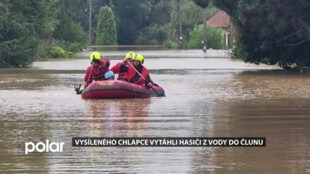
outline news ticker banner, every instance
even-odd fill
[[[75,147],[266,147],[266,137],[147,137],[143,138],[139,137],[140,138],[132,137],[72,137],[72,146]]]

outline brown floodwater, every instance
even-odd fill
[[[274,66],[246,64],[238,60],[201,56],[200,52],[189,51],[178,52],[152,51],[144,53],[151,55],[156,54],[158,58],[152,57],[146,58],[145,64],[150,70],[152,79],[164,88],[167,96],[159,98],[116,100],[84,100],[74,92],[73,85],[77,84],[82,82],[85,69],[89,63],[85,55],[78,59],[47,62],[35,62],[32,68],[20,69],[0,69],[0,173],[170,173],[209,173],[216,174],[229,173],[233,174],[266,173],[297,173],[310,173],[310,74],[302,73],[285,72]],[[266,147],[72,147],[72,137],[87,137],[95,137],[267,137]],[[25,142],[37,142],[46,140],[65,143],[63,152],[55,153],[40,153],[36,152],[25,155]],[[114,57],[111,64],[116,63],[120,52],[109,52],[105,55]]]

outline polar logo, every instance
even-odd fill
[[[35,144],[36,143],[30,142],[25,142],[25,153],[26,155],[31,152],[37,151],[38,152],[63,152],[63,144],[64,146],[65,142],[51,142],[50,144],[49,140],[46,140],[44,144],[44,142],[39,142]]]

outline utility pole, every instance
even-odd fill
[[[203,46],[203,52],[206,53],[207,51],[207,21],[206,8],[204,8],[204,20],[203,18],[204,22],[203,20],[204,26],[204,31]]]
[[[181,0],[177,0],[178,14],[179,31],[179,49],[183,49],[183,43],[182,28],[182,21],[181,14],[182,16],[181,5],[182,5],[181,2],[182,4]]]
[[[91,18],[92,12],[92,2],[93,1],[89,0],[89,27],[88,32],[89,46],[91,46],[92,37],[91,36],[91,27],[92,21],[91,23],[92,16]]]

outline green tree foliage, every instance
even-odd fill
[[[92,7],[91,20],[91,40],[92,38],[91,44],[95,44],[96,38],[96,33],[98,17],[99,16],[101,7],[106,6],[110,7],[114,12],[114,7],[112,0],[92,0],[88,2],[92,2],[91,3]],[[88,7],[87,12],[89,16],[89,3],[88,3]],[[88,19],[87,22],[89,22],[90,21]],[[88,24],[90,23],[87,23],[87,28],[88,26]],[[88,32],[88,27],[87,30]]]
[[[87,40],[87,36],[85,31],[88,27],[88,10],[89,4],[87,0],[53,0],[54,2],[53,4],[49,4],[45,7],[48,9],[54,9],[50,12],[46,11],[45,15],[50,16],[53,14],[57,14],[56,19],[57,23],[54,28],[51,36],[41,42],[45,46],[40,46],[38,52],[38,57],[40,58],[51,57],[55,58],[60,57],[70,57],[72,53],[70,52],[77,52],[82,48],[86,46]],[[59,51],[60,54],[55,54],[61,49],[54,49],[59,48],[66,50],[64,51]],[[49,20],[49,25],[54,21]],[[63,52],[67,55],[62,54]]]
[[[70,57],[74,54],[72,52],[64,50],[63,48],[58,46],[53,46],[55,47],[51,47],[53,48],[49,51],[48,56],[52,58],[65,58]]]
[[[181,11],[182,17],[181,15],[182,21],[182,28],[183,42],[185,47],[187,47],[188,42],[190,38],[190,33],[194,28],[196,25],[203,24],[204,20],[203,16],[204,10],[204,9],[198,6],[191,0],[182,0],[182,6]],[[169,33],[167,39],[172,41],[174,42],[178,42],[178,35],[179,37],[178,30],[178,26],[179,24],[178,19],[177,2],[176,0],[172,0],[172,1],[171,22],[169,26]],[[207,3],[210,5],[206,8],[207,14],[207,18],[209,18],[215,14],[218,10],[214,7],[212,3]]]
[[[51,56],[56,57],[62,56],[67,57],[69,56],[62,53],[70,54],[79,50],[86,45],[89,17],[89,12],[90,2],[92,2],[92,21],[91,25],[93,36],[99,36],[105,32],[114,33],[114,23],[117,29],[115,37],[118,40],[112,44],[162,44],[166,40],[165,44],[172,47],[176,46],[178,26],[176,15],[176,8],[175,4],[176,0],[169,1],[163,0],[135,0],[131,1],[119,0],[44,0],[37,1],[31,0],[25,0],[22,2],[15,0],[2,0],[0,3],[0,67],[23,67],[28,65],[38,57],[42,58]],[[203,22],[202,14],[202,9],[197,6],[190,0],[182,0],[183,35],[186,42],[189,38],[189,34],[192,30],[194,26]],[[113,22],[101,22],[102,25],[108,25],[109,27],[97,27],[101,7],[108,6],[115,15]],[[213,11],[207,10],[209,14],[213,13]],[[98,30],[105,28],[103,32]],[[106,41],[111,41],[105,38]],[[95,38],[92,43],[95,43]]]
[[[193,0],[195,4],[196,4],[201,7],[204,8],[208,7],[209,3],[209,0]]]
[[[59,0],[58,3],[58,7],[60,12],[59,23],[54,33],[54,38],[63,41],[61,40],[66,41],[72,43],[76,42],[81,43],[86,43],[87,39],[86,30],[88,24],[86,24],[88,20],[88,15],[87,11],[88,9],[88,5],[87,0]]]
[[[147,20],[146,25],[147,26],[142,26],[140,27],[140,31],[138,37],[139,38],[134,41],[138,44],[162,44],[166,39],[168,34],[167,33],[168,28],[170,20],[171,3],[172,2],[160,0],[162,1],[150,1],[151,3],[151,8],[149,12],[148,22]]]
[[[36,56],[38,45],[38,37],[51,33],[54,25],[47,22],[50,18],[50,16],[45,15],[46,4],[47,5],[53,1],[45,0],[39,1],[31,0],[23,1],[23,2],[11,0],[4,0],[0,2],[0,67],[24,67],[28,65],[33,62]],[[39,9],[34,11],[34,8]]]
[[[130,1],[117,0],[113,1],[115,8],[115,9],[119,23],[118,24],[118,42],[121,44],[134,44],[139,36],[140,32],[144,26],[148,26],[146,25],[150,22],[149,19],[150,15],[151,7],[153,1],[148,1],[140,0]]]
[[[44,0],[39,2],[38,1],[39,5],[35,6],[32,6],[33,10],[34,8],[36,12],[40,14],[40,16],[36,19],[35,26],[36,30],[36,34],[40,40],[45,39],[46,39],[52,36],[52,35],[56,28],[59,23],[59,15],[58,0]]]
[[[182,13],[181,19],[182,17],[182,28],[183,42],[186,48],[187,43],[189,39],[189,34],[193,29],[196,25],[203,23],[203,9],[196,5],[190,0],[182,0],[181,15]],[[178,11],[177,6],[177,1],[173,0],[172,3],[171,20],[169,34],[169,39],[173,41],[178,42],[179,30]]]
[[[221,29],[211,26],[207,26],[207,38],[208,38],[207,42],[208,48],[219,49],[223,49],[224,47],[224,45],[222,31]],[[204,31],[204,27],[201,23],[201,25],[195,26],[193,30],[190,33],[190,39],[188,45],[189,48],[194,48],[199,49],[197,48],[202,48],[202,40]]]
[[[85,25],[87,21],[87,0],[39,0],[41,1],[29,0],[20,1],[14,0],[2,0],[0,3],[0,67],[24,67],[29,65],[38,57],[45,57],[57,52],[66,53],[65,57],[70,56],[71,52],[60,50],[61,47],[65,48],[69,51],[71,49],[75,51],[79,50],[86,42]],[[54,46],[58,44],[59,46]]]
[[[237,0],[233,1],[223,0],[215,0],[214,4],[228,13],[232,18],[236,27],[236,42],[234,51],[234,55],[243,59],[244,61],[258,64],[262,62],[269,64],[277,64],[285,68],[294,65],[310,67],[310,42],[309,35],[310,37],[310,10],[309,12],[310,4],[307,0],[297,0],[293,1],[289,0],[265,0],[257,1]]]
[[[116,23],[115,17],[113,12],[111,8],[107,6],[105,6],[101,8],[100,13],[98,18],[97,31],[96,44],[99,45],[116,45],[117,43]]]
[[[170,40],[166,40],[163,44],[164,47],[170,49],[177,49],[178,47],[178,43]]]
[[[171,2],[164,0],[147,0],[149,1],[141,0],[126,1],[122,0],[93,0],[93,7],[92,14],[93,20],[92,24],[93,32],[94,33],[98,32],[95,29],[97,24],[96,22],[98,18],[99,12],[101,7],[106,5],[110,7],[113,11],[116,17],[117,25],[117,38],[119,44],[162,44],[165,39],[162,38],[167,36],[167,26],[170,21]]]
[[[163,26],[156,24],[154,24],[150,26],[145,28],[140,32],[144,34],[140,34],[136,40],[136,43],[139,44],[146,44],[155,45],[162,44],[167,37],[167,33],[168,25],[163,25]]]

